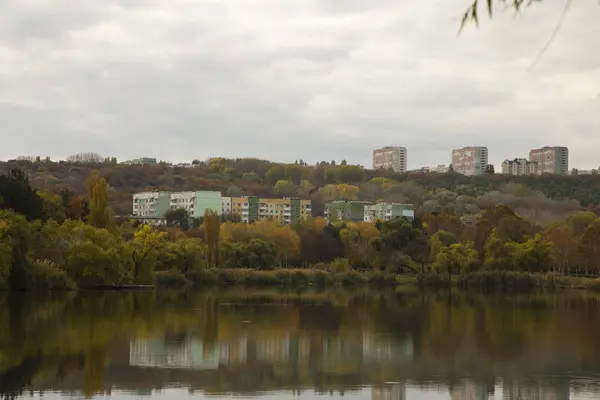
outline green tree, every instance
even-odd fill
[[[280,180],[284,180],[285,178],[285,172],[281,166],[277,165],[272,167],[266,172],[266,179],[269,184],[273,186]]]
[[[65,208],[63,204],[63,200],[60,195],[59,195],[47,190],[37,191],[38,196],[42,199],[44,213],[47,218],[52,219],[60,223],[64,222],[66,218],[65,212]]]
[[[167,239],[167,233],[163,232],[158,232],[154,230],[148,225],[141,225],[137,232],[134,234],[134,238],[125,245],[125,254],[129,257],[130,263],[130,269],[131,275],[134,281],[145,283],[151,283],[153,279],[154,265],[164,250]]]
[[[91,194],[89,206],[90,213],[88,217],[88,223],[97,228],[107,228],[111,227],[111,215],[112,213],[109,207],[108,194],[108,185],[103,177],[94,182],[91,190]]]
[[[260,177],[253,171],[246,173],[243,174],[241,179],[244,181],[254,182],[256,183],[260,183]]]
[[[2,199],[1,208],[7,210],[11,210],[19,214],[24,215],[27,220],[31,221],[37,219],[45,219],[42,200],[32,188],[29,183],[28,176],[21,170],[16,168],[10,170],[6,176],[0,176],[0,196]]]
[[[1,281],[4,280],[12,290],[20,290],[28,288],[30,269],[27,259],[30,244],[31,236],[30,230],[24,217],[13,212],[0,210],[0,253],[2,256],[0,262],[0,285],[3,285]]]
[[[171,209],[166,212],[165,217],[168,226],[177,226],[184,230],[189,230],[191,222],[189,212],[184,208],[177,208],[175,209]]]
[[[458,241],[455,235],[451,233],[446,231],[440,230],[431,236],[430,241],[430,262],[433,263],[437,260],[438,255],[444,247],[448,247],[454,244]]]
[[[274,186],[276,192],[282,196],[288,197],[290,196],[294,196],[294,195],[296,191],[294,184],[289,180],[278,180]]]
[[[258,238],[253,238],[242,242],[225,242],[222,247],[223,261],[224,265],[231,268],[244,268],[267,269],[271,269],[276,265],[277,257],[277,249],[274,244]]]
[[[467,243],[456,243],[443,247],[438,254],[435,261],[432,266],[434,270],[440,273],[444,273],[448,276],[448,281],[451,281],[453,274],[458,273],[465,275],[475,270],[479,264],[479,260],[478,255],[474,248],[473,243],[469,242]]]
[[[207,245],[207,258],[208,266],[212,268],[218,266],[219,262],[220,227],[220,218],[218,214],[212,210],[207,209],[204,215],[203,224],[205,235],[205,241]]]
[[[300,183],[302,179],[302,175],[303,167],[300,166],[295,164],[289,164],[285,166],[285,175],[286,179],[290,181],[295,185],[301,184]]]
[[[425,232],[421,229],[414,227],[412,223],[405,218],[395,218],[395,219],[381,223],[380,228],[380,237],[374,240],[373,244],[378,251],[380,251],[383,265],[387,266],[401,254],[407,255],[412,259],[421,263],[423,270],[423,263],[427,260],[429,252],[428,243]]]

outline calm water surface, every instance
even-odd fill
[[[225,291],[180,294],[143,292],[129,293],[92,292],[63,294],[34,300],[22,294],[0,295],[0,397],[57,399],[109,396],[114,399],[245,398],[261,399],[370,399],[374,400],[435,399],[456,400],[515,399],[551,400],[600,398],[600,296],[588,293],[493,296],[440,293],[344,291],[294,293],[262,290],[232,289]]]

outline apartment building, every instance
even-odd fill
[[[202,217],[207,210],[211,210],[220,215],[222,214],[221,193],[216,191],[188,191],[184,192],[177,192],[171,193],[170,204],[170,208],[173,209],[183,208],[187,210],[192,217]]]
[[[152,218],[159,217],[163,217],[170,208],[170,192],[162,191],[155,191],[153,192],[147,192],[135,193],[133,196],[133,215],[139,217],[147,217]]]
[[[222,215],[232,215],[232,198],[230,197],[221,197],[221,207]]]
[[[571,173],[571,175],[579,176],[582,175],[598,175],[598,170],[594,169],[588,170],[577,169],[573,169]]]
[[[122,162],[122,164],[135,165],[157,165],[157,159],[155,158],[147,157],[143,157],[141,158],[135,159]]]
[[[376,204],[364,205],[364,221],[369,222],[373,222],[378,220],[387,221],[400,217],[405,217],[411,220],[414,219],[414,206],[411,204],[381,202]]]
[[[395,172],[403,173],[407,171],[407,151],[405,147],[393,146],[387,146],[373,151],[373,169],[391,169]]]
[[[438,173],[447,173],[449,170],[449,166],[443,164],[439,164],[436,166],[424,166],[418,169],[415,169],[407,171],[409,173],[433,173],[431,172]]]
[[[512,160],[505,160],[502,164],[502,174],[515,175],[513,176],[526,175],[534,175],[538,173],[538,166],[537,162],[533,161],[529,161],[524,158],[516,158]]]
[[[488,151],[487,147],[479,146],[473,146],[471,147],[466,147],[459,149],[454,149],[452,152],[452,166],[454,171],[461,174],[469,176],[476,176],[485,174],[488,163]]]
[[[536,162],[538,166],[537,173],[542,174],[546,173],[553,174],[565,175],[569,173],[568,162],[569,155],[567,147],[555,146],[554,147],[546,146],[544,147],[530,150],[529,155],[529,161]]]
[[[262,198],[255,196],[245,196],[241,197],[231,197],[231,213],[241,217],[241,221],[247,223],[256,221],[269,219],[286,224],[295,223],[308,218],[312,215],[311,201],[297,198]]]
[[[330,222],[348,220],[356,222],[364,221],[365,215],[365,206],[373,204],[371,202],[361,201],[339,200],[326,204],[324,215],[326,219]]]
[[[203,216],[206,210],[209,209],[221,214],[222,207],[221,202],[221,193],[214,191],[197,191],[175,192],[158,191],[154,192],[147,192],[135,193],[133,196],[133,216],[140,217],[158,218],[164,217],[168,210],[182,208],[187,210],[190,216],[197,217]]]
[[[449,166],[444,164],[439,164],[435,167],[431,167],[430,170],[437,173],[447,173],[449,170]]]

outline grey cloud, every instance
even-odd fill
[[[410,168],[449,162],[451,148],[471,144],[488,145],[492,163],[527,154],[529,148],[549,144],[563,144],[571,147],[572,165],[582,168],[598,167],[595,156],[589,149],[599,145],[597,112],[600,103],[592,101],[600,74],[595,48],[600,7],[577,2],[555,42],[533,70],[527,69],[552,30],[562,5],[548,2],[528,8],[516,20],[505,12],[456,38],[459,18],[468,1],[429,0],[425,2],[304,0],[158,1],[109,0],[102,2],[55,1],[51,3],[10,1],[0,16],[0,56],[7,62],[0,69],[0,118],[5,136],[16,138],[1,148],[0,157],[8,158],[27,153],[58,157],[85,150],[126,158],[146,155],[174,161],[222,155],[234,157],[251,156],[285,161],[345,159],[368,166],[372,148],[388,144],[407,145]]]

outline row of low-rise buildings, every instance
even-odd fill
[[[284,223],[294,223],[312,216],[311,201],[297,198],[264,198],[256,196],[227,197],[216,191],[187,191],[181,192],[153,191],[133,194],[133,216],[143,219],[154,220],[162,220],[169,210],[180,209],[185,209],[191,217],[202,217],[208,209],[220,215],[234,215],[239,216],[240,220],[247,223],[260,220],[269,219]]]
[[[254,196],[227,197],[216,191],[187,191],[182,192],[154,191],[133,194],[133,216],[139,219],[163,223],[168,210],[185,209],[191,217],[202,217],[208,209],[220,215],[238,216],[240,221],[247,223],[262,220],[272,220],[285,224],[295,223],[312,216],[312,208],[311,201],[297,198],[266,198]],[[386,221],[399,217],[414,218],[414,205],[406,204],[383,202],[376,203],[361,201],[340,200],[325,204],[325,217],[330,221],[363,221],[372,222],[378,220]]]
[[[512,160],[507,160],[502,163],[502,173],[514,175],[545,174],[555,174],[564,175],[569,172],[569,153],[567,147],[557,146],[547,146],[537,149],[532,149],[529,153],[529,159],[521,158],[516,158]],[[484,146],[471,146],[452,150],[451,165],[454,172],[469,176],[476,176],[485,174],[489,172],[489,155],[488,148]],[[373,151],[373,169],[391,169],[395,172],[403,173],[408,172],[407,167],[407,148],[398,146],[387,146]],[[439,165],[435,167],[424,167],[415,171],[422,172],[432,172],[445,173],[449,171],[451,167],[444,165]]]
[[[407,204],[383,202],[375,203],[364,201],[339,200],[326,204],[324,214],[325,218],[330,222],[338,221],[373,222],[378,220],[387,221],[397,218],[404,217],[410,219],[414,219],[414,206],[411,204]]]
[[[539,149],[534,149],[529,152],[529,159],[521,158],[516,158],[512,160],[505,160],[502,164],[502,173],[514,175],[537,175],[547,173],[552,174],[565,175],[569,173],[569,153],[567,147],[556,146],[552,147],[547,146]]]

